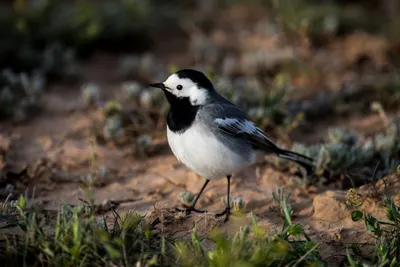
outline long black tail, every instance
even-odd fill
[[[313,159],[298,153],[292,151],[281,149],[280,150],[277,154],[279,157],[290,160],[294,162],[295,162],[301,166],[306,169],[308,175],[312,173],[315,166],[314,160]]]

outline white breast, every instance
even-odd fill
[[[255,155],[246,160],[241,156],[235,153],[216,138],[211,132],[204,130],[196,123],[183,133],[179,134],[172,132],[167,126],[167,131],[168,141],[172,151],[177,158],[177,159],[199,175],[207,179],[217,179],[225,177],[227,175],[233,175],[245,167],[254,163],[255,161]]]

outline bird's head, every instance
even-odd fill
[[[210,80],[201,72],[196,70],[190,69],[182,69],[168,77],[164,82],[158,83],[150,84],[150,86],[159,88],[163,90],[169,102],[169,103],[173,103],[175,100],[188,99],[192,105],[196,106],[200,106],[206,103],[210,93],[214,91],[214,88]]]

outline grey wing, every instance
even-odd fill
[[[220,134],[227,136],[231,136],[246,143],[251,145],[254,149],[259,149],[271,154],[275,154],[280,157],[293,161],[304,167],[307,171],[307,173],[311,173],[315,164],[313,159],[295,152],[279,148],[276,144],[275,144],[265,135],[261,129],[257,127],[254,123],[247,119],[244,113],[238,107],[227,101],[223,101],[219,103],[213,103],[205,106],[204,109],[200,112],[201,116],[200,116],[211,130],[216,131]]]
[[[208,116],[207,120],[209,125],[212,125],[211,128],[215,127],[220,133],[236,137],[248,142],[255,148],[261,149],[268,153],[273,153],[278,154],[280,150],[263,132],[260,128],[257,127],[254,123],[247,119],[245,114],[236,106],[227,101],[222,103],[215,103],[211,104],[206,107]]]
[[[229,118],[225,117],[226,118],[219,118],[215,119],[215,122],[220,131],[233,136],[238,137],[247,141],[251,144],[256,148],[266,151],[264,152],[279,154],[280,150],[262,131],[262,130],[257,127],[254,123],[246,119]]]

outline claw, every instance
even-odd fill
[[[225,215],[226,215],[225,220],[224,218],[224,223],[226,223],[229,219],[230,213],[231,215],[230,207],[226,207],[224,211],[220,213],[218,213],[214,216],[219,217]]]
[[[206,213],[209,211],[205,210],[200,210],[193,208],[195,207],[189,206],[191,207],[186,207],[186,209],[183,209],[175,208],[176,211],[181,212],[185,212],[186,216],[187,215],[191,214],[191,212],[202,213]]]

